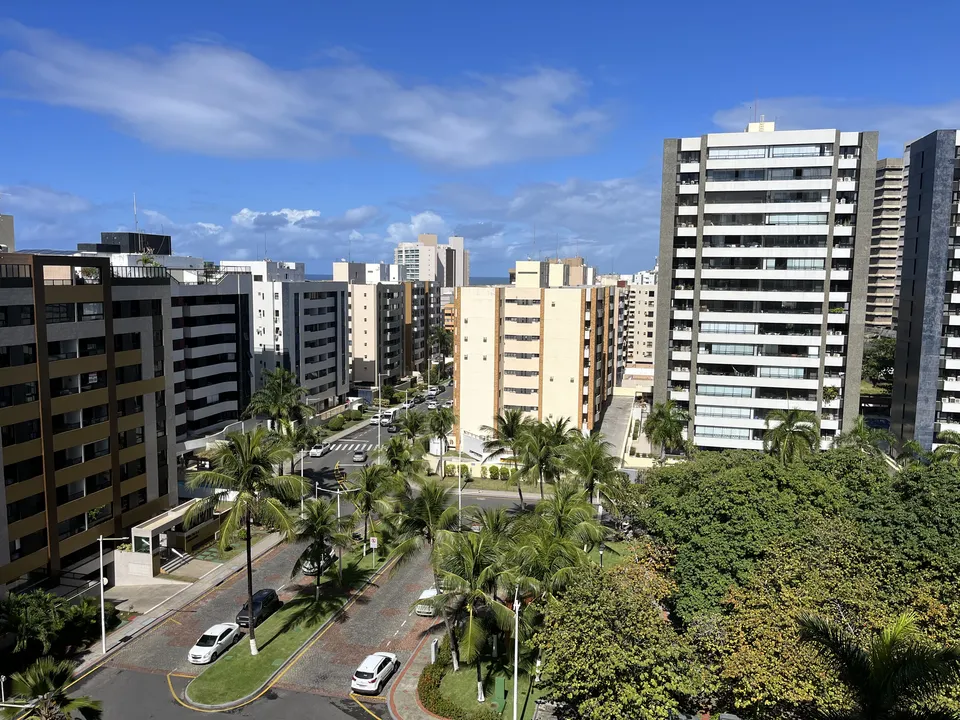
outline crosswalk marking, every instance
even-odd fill
[[[332,451],[357,451],[361,450],[368,451],[372,449],[373,444],[368,442],[363,442],[359,443],[355,442],[347,442],[345,443],[336,443],[331,446]]]

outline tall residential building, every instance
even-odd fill
[[[624,362],[627,368],[653,367],[655,355],[656,317],[656,292],[657,286],[655,282],[651,284],[628,284],[625,289],[627,295],[626,308]]]
[[[947,431],[960,432],[960,266],[958,202],[960,198],[960,133],[955,130],[939,130],[906,145],[903,164],[902,269],[891,416],[892,430],[902,441],[915,440],[927,451],[937,445],[939,433]]]
[[[511,408],[518,408],[535,420],[568,418],[571,426],[588,433],[597,425],[619,379],[617,340],[623,318],[616,287],[543,288],[510,286],[461,287],[456,295],[455,372],[455,414],[459,421],[454,436],[462,438],[466,452],[481,452],[484,427],[493,427],[496,417]]]
[[[351,262],[341,260],[333,263],[333,281],[366,284],[381,282],[398,282],[400,279],[399,266],[395,264]]]
[[[176,505],[171,288],[163,268],[112,268],[107,258],[40,254],[0,253],[0,449],[4,476],[0,497],[0,588],[19,589],[59,578],[66,571],[86,573],[97,570],[98,536],[122,536],[129,528]]]
[[[850,429],[859,414],[859,394],[878,133],[829,130],[775,131],[773,123],[754,123],[746,131],[664,141],[659,287],[657,292],[654,402],[672,399],[691,414],[688,436],[700,447],[761,449],[766,416],[770,410],[793,408],[811,411],[821,418],[822,444],[827,445],[841,429]]]
[[[582,257],[571,258],[551,258],[540,260],[527,260],[519,261],[509,271],[509,283],[523,287],[556,287],[594,285],[599,280],[595,268],[586,265]]]
[[[469,251],[465,250],[463,237],[450,236],[447,244],[439,244],[436,234],[420,234],[416,242],[400,242],[395,249],[395,262],[399,267],[399,280],[404,281],[413,281],[434,282],[441,286],[454,287],[469,285]]]
[[[435,283],[423,282],[404,282],[403,287],[403,373],[408,376],[418,373],[426,375],[431,355],[431,342],[434,329],[441,324],[440,289]]]
[[[223,269],[244,268],[252,274],[253,302],[253,344],[255,389],[262,386],[265,373],[282,367],[296,374],[299,384],[307,390],[305,401],[319,412],[341,404],[345,401],[350,387],[348,322],[349,286],[344,282],[306,280],[303,263],[267,261],[229,261],[220,264]]]
[[[900,216],[903,181],[903,160],[898,158],[880,159],[877,165],[866,313],[865,325],[879,329],[893,327],[897,301],[897,264],[900,234]]]
[[[350,354],[352,362],[352,378],[354,384],[375,387],[382,383],[397,384],[404,375],[403,351],[404,347],[404,308],[405,284],[395,283],[379,283],[375,284],[349,284],[349,310]]]

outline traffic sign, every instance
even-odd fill
[[[373,536],[369,537],[369,542],[370,548],[375,551],[378,547],[378,538]]]

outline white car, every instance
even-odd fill
[[[442,406],[445,408],[453,408],[454,404],[453,400],[449,400],[444,402]]]
[[[213,626],[205,631],[188,653],[188,661],[193,664],[206,664],[214,661],[240,640],[239,624],[234,623],[222,623]]]
[[[327,442],[312,446],[309,452],[309,457],[314,458],[318,458],[323,456],[331,451],[331,447]]]
[[[430,386],[427,391],[427,398],[433,398],[437,396],[440,392],[439,388],[434,386]]]
[[[436,401],[432,400],[427,403],[427,406],[426,406],[428,410],[435,410],[438,408],[438,404]]]
[[[369,425],[378,425],[383,417],[379,413],[372,416],[369,422]]]
[[[408,410],[414,407],[414,403],[412,401],[408,401],[401,404],[400,407],[401,408],[405,410]]]
[[[354,673],[352,679],[351,690],[358,693],[379,694],[389,678],[399,669],[400,664],[395,654],[384,652],[377,652],[366,657]]]
[[[436,587],[431,587],[421,593],[418,599],[418,603],[415,607],[415,611],[416,615],[426,617],[433,617],[436,613],[435,605],[431,601],[439,594]]]

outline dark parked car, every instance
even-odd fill
[[[253,618],[254,626],[259,625],[280,607],[281,603],[275,590],[271,589],[260,589],[253,596]],[[249,611],[248,604],[245,604],[236,617],[236,623],[243,627],[249,627]]]
[[[395,434],[399,432],[399,428],[396,424],[391,424],[388,428],[388,433],[391,434]]]

